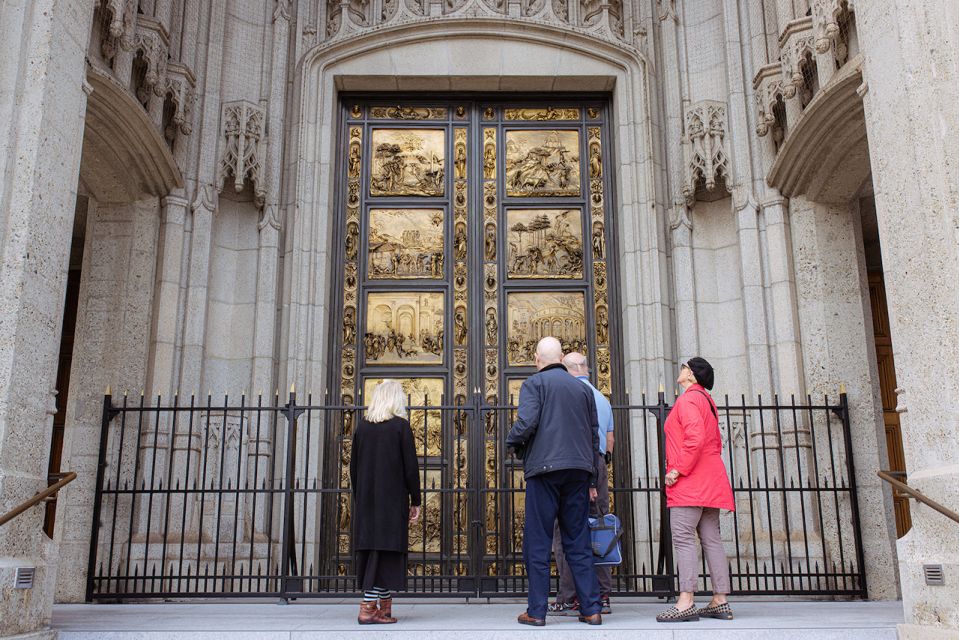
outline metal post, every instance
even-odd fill
[[[291,388],[288,404],[280,412],[287,420],[286,462],[285,467],[284,490],[285,495],[283,521],[283,536],[280,560],[280,595],[282,603],[287,603],[291,584],[291,574],[296,575],[293,521],[296,442],[296,422],[303,409],[296,407],[295,391]]]
[[[848,402],[848,397],[843,387],[840,391],[840,409],[843,428],[843,437],[846,450],[846,459],[847,473],[849,477],[849,483],[851,507],[854,532],[854,538],[859,577],[860,591],[863,598],[868,597],[866,578],[865,564],[857,486],[853,455],[850,420]]]
[[[95,486],[95,496],[92,519],[90,549],[88,558],[87,581],[85,598],[86,602],[92,602],[95,583],[94,575],[96,568],[97,550],[99,534],[103,482],[106,465],[106,453],[108,437],[109,424],[117,412],[112,405],[112,396],[109,389],[104,396],[101,418],[101,430]]]
[[[654,412],[657,420],[657,434],[658,468],[660,492],[660,521],[659,554],[657,565],[657,572],[663,576],[657,585],[654,577],[654,589],[668,591],[668,601],[676,595],[673,552],[669,522],[669,513],[666,505],[665,486],[665,440],[664,427],[670,408],[665,401],[665,389],[661,386],[658,395],[657,404]]]

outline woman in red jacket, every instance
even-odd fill
[[[735,510],[732,490],[722,458],[722,443],[716,406],[707,390],[713,387],[714,375],[713,368],[705,359],[697,357],[682,364],[677,382],[683,389],[664,425],[666,441],[666,494],[677,569],[679,576],[680,595],[675,606],[656,617],[659,622],[695,621],[702,617],[731,620],[733,615],[726,598],[731,589],[727,559],[720,534],[719,509]],[[698,581],[697,532],[701,542],[712,582],[713,598],[707,607],[697,609],[693,600]]]

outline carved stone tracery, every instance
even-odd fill
[[[818,53],[826,53],[833,47],[837,60],[842,64],[847,57],[848,51],[846,42],[844,41],[841,24],[850,11],[848,0],[813,0],[811,4],[811,11],[813,24],[815,48]]]
[[[234,190],[238,193],[242,191],[248,179],[253,189],[256,205],[262,208],[266,194],[262,160],[265,141],[265,114],[263,109],[259,106],[244,100],[223,103],[221,119],[225,144],[219,165],[218,190],[222,189],[225,180],[229,177],[233,177]]]
[[[713,191],[721,177],[729,188],[729,160],[725,142],[727,123],[725,103],[706,100],[691,105],[687,110],[685,116],[686,134],[684,144],[686,151],[686,162],[683,195],[690,206],[695,199],[698,186],[702,184],[706,191]]]

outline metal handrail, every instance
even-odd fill
[[[61,479],[22,503],[15,507],[10,511],[0,517],[0,527],[20,514],[44,500],[54,495],[61,489],[75,479],[78,475],[74,472],[67,472],[62,475]]]
[[[878,477],[888,482],[894,487],[907,494],[912,498],[928,506],[944,515],[959,524],[959,513],[956,512],[933,500],[906,484],[894,478],[892,474],[897,472],[879,470],[877,473]],[[897,475],[902,475],[900,471]]]

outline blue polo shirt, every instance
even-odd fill
[[[575,376],[592,390],[594,396],[598,417],[600,449],[600,453],[606,454],[606,434],[614,431],[613,422],[613,417],[610,403],[604,395],[590,383],[588,376]]]

